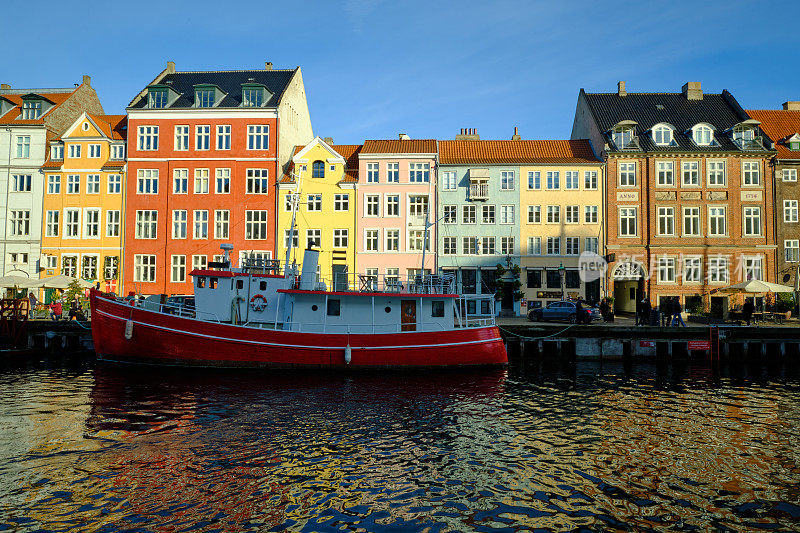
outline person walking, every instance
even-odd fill
[[[29,316],[33,316],[32,315],[36,306],[38,302],[38,300],[32,291],[30,291],[28,296],[29,304]]]
[[[746,322],[747,326],[750,326],[753,313],[754,313],[755,307],[751,299],[747,299],[744,304],[742,308],[742,313],[743,317]]]
[[[682,325],[683,327],[687,327],[682,317],[682,307],[680,303],[679,297],[675,297],[675,298],[672,304],[672,310],[674,314],[673,325],[674,326]]]
[[[661,326],[665,327],[669,326],[672,318],[671,299],[670,297],[664,297],[662,301],[660,306],[661,316]]]
[[[604,322],[607,322],[608,320],[609,305],[607,300],[605,297],[601,302],[599,308],[602,317]]]
[[[651,304],[649,298],[645,295],[642,301],[642,317],[639,324],[645,326],[649,325],[651,312]]]

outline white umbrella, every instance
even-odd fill
[[[22,276],[12,275],[8,275],[0,277],[0,287],[6,288],[19,287],[27,287],[27,285],[31,280],[30,278]]]
[[[62,274],[51,277],[37,280],[32,280],[26,286],[31,288],[35,287],[46,288],[66,289],[76,278]],[[80,279],[76,280],[81,288],[89,288],[93,286],[93,283]]]
[[[737,292],[746,293],[766,293],[770,292],[777,293],[790,293],[794,292],[794,288],[789,286],[781,285],[774,283],[758,280],[752,280],[722,288],[717,291],[719,292],[728,292],[733,293]]]

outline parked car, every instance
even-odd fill
[[[578,322],[577,317],[576,302],[570,301],[559,301],[551,303],[544,308],[534,309],[529,312],[528,319],[532,321],[546,321],[550,320],[565,321],[572,323]],[[592,321],[601,319],[601,315],[598,308],[582,305],[582,312],[585,314],[580,322],[589,323]]]
[[[195,312],[195,297],[192,295],[174,295],[167,298],[165,312],[172,314],[177,314],[183,316],[194,316]]]

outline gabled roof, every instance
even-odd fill
[[[598,164],[602,162],[594,154],[588,140],[525,140],[439,141],[439,160],[442,165],[455,164],[513,164],[517,165],[534,164]]]
[[[787,140],[795,134],[800,133],[800,111],[790,110],[747,110],[748,114],[753,118],[761,122],[761,129],[774,141],[778,159],[800,159],[800,151],[791,151],[786,143]]]
[[[361,154],[435,154],[437,151],[436,140],[432,139],[395,139],[391,140],[365,140]]]
[[[55,109],[69,98],[78,88],[73,86],[73,88],[53,89],[4,89],[0,90],[0,96],[16,106],[0,118],[0,124],[27,125],[31,125],[44,124],[44,119]],[[28,98],[34,95],[41,97],[54,105],[38,119],[31,120],[29,119],[23,120],[17,118],[21,116],[22,111],[23,97]]]
[[[345,174],[340,183],[358,183],[358,156],[362,149],[362,145],[330,145],[326,144],[345,159]],[[278,183],[283,184],[291,184],[296,182],[292,174],[294,170],[294,163],[290,161],[286,172],[280,179]],[[296,146],[292,155],[298,155],[306,146]]]
[[[257,84],[265,86],[272,95],[261,107],[272,108],[277,106],[284,91],[289,84],[297,69],[288,69],[284,70],[250,70],[181,72],[167,73],[158,79],[156,84],[168,86],[180,96],[170,105],[168,109],[185,108],[194,108],[195,85],[214,85],[220,88],[227,95],[211,109],[226,108],[240,108],[242,101],[242,85],[251,84]],[[131,102],[129,108],[147,108],[147,93],[145,91]]]
[[[739,151],[738,146],[723,132],[750,118],[730,93],[724,89],[720,94],[703,93],[702,99],[690,100],[680,93],[629,93],[625,96],[620,96],[616,93],[586,93],[582,90],[600,132],[605,133],[624,120],[634,120],[638,125],[636,129],[642,151]],[[720,146],[705,146],[699,147],[684,133],[699,123],[707,123],[713,125],[716,130],[715,139]],[[663,121],[676,127],[675,146],[657,146],[648,135],[642,134]]]
[[[96,115],[87,113],[87,116],[90,117],[97,127],[100,128],[104,135],[105,135],[112,140],[126,140],[127,120],[127,115]]]

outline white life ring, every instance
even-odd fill
[[[267,299],[261,294],[255,294],[250,300],[250,305],[251,309],[255,312],[260,312],[264,310],[267,306]]]

